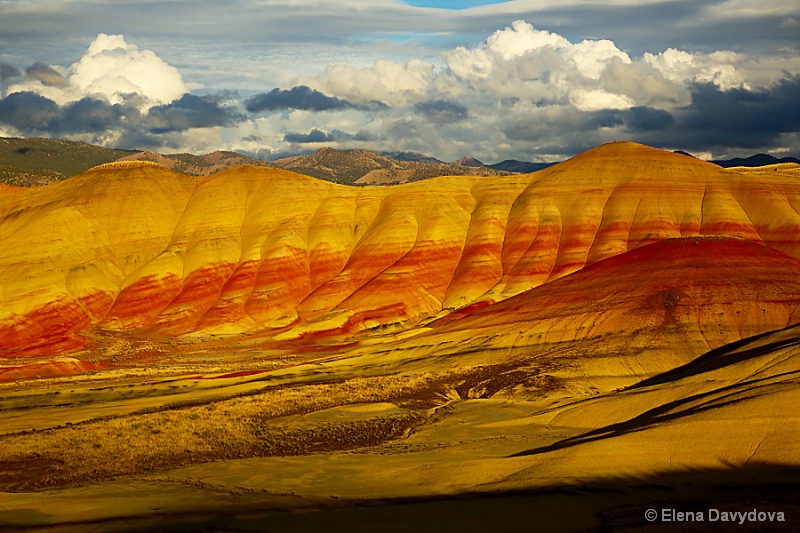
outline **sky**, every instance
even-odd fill
[[[765,153],[800,156],[800,2],[781,0],[513,0],[504,2],[429,0],[170,0],[0,0],[0,136],[61,138],[126,149],[145,149],[166,153],[231,150],[268,160],[315,151],[322,147],[418,152],[447,161],[470,155],[490,164],[506,159],[556,162],[608,141],[630,140],[668,150],[683,150],[706,159]]]

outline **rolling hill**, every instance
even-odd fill
[[[780,174],[739,174],[698,160],[629,143],[607,144],[540,173],[487,179],[462,177],[440,178],[393,188],[352,189],[271,168],[245,166],[201,178],[185,176],[151,163],[114,163],[40,190],[7,189],[0,199],[4,251],[0,259],[0,273],[5,287],[0,328],[5,354],[42,354],[80,349],[86,342],[80,332],[89,327],[162,332],[167,335],[271,332],[284,338],[323,335],[355,335],[376,327],[404,329],[472,305],[487,305],[543,285],[610,258],[666,239],[699,236],[727,236],[759,243],[792,257],[800,257],[800,220],[793,177]]]
[[[177,172],[195,176],[205,176],[233,167],[244,165],[271,167],[270,163],[258,159],[250,158],[234,152],[226,151],[216,151],[205,155],[178,154],[163,155],[147,151],[143,151],[120,158],[116,161],[148,161],[157,163]]]
[[[215,528],[372,531],[390,523],[400,529],[440,531],[519,531],[531,526],[548,531],[660,530],[676,525],[644,520],[647,508],[684,511],[764,514],[752,528],[782,527],[800,511],[796,500],[800,423],[790,406],[800,401],[800,195],[797,165],[726,169],[694,158],[629,142],[616,141],[530,175],[440,177],[385,187],[348,187],[278,168],[244,165],[205,176],[189,176],[148,161],[112,162],[42,188],[0,187],[0,521],[12,531],[210,530]],[[315,162],[322,167],[349,156],[385,171],[400,171],[368,153],[321,152]]]
[[[134,152],[125,150],[114,150],[79,142],[35,138],[29,139],[0,137],[0,184],[22,187],[38,186],[59,181],[90,169],[95,166],[114,161],[123,157],[129,156]]]
[[[487,167],[479,166],[465,166],[457,161],[452,163],[432,162],[427,158],[400,154],[397,159],[366,150],[341,151],[330,148],[322,148],[313,154],[279,159],[272,162],[275,166],[335,183],[350,184],[389,184],[410,182],[440,176],[458,176],[462,175],[485,176],[494,176],[504,173]]]

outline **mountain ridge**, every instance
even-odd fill
[[[315,177],[323,180],[352,185],[405,183],[440,176],[452,175],[495,176],[504,173],[487,167],[467,167],[457,163],[428,162],[428,158],[406,155],[399,159],[394,159],[369,150],[360,149],[345,151],[325,147],[310,155],[289,157],[272,161],[272,165]]]
[[[285,168],[328,181],[359,185],[374,184],[394,184],[446,175],[501,175],[536,172],[551,167],[556,163],[534,163],[510,159],[487,165],[472,157],[464,157],[450,163],[416,152],[376,152],[362,149],[341,151],[328,147],[322,148],[313,154],[285,157],[271,162],[230,151],[219,150],[206,154],[162,154],[144,150],[124,150],[110,149],[79,142],[40,138],[0,138],[0,185],[27,187],[43,185],[65,179],[96,166],[118,160],[145,160],[155,162],[185,174],[203,176],[240,165],[248,165]],[[776,164],[799,164],[800,160],[792,157],[776,158],[765,153],[748,157],[710,162],[726,168],[740,166],[756,168]],[[690,156],[688,152],[675,152]],[[329,164],[320,163],[325,158]]]

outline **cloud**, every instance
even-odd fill
[[[628,109],[622,116],[628,131],[636,132],[649,131],[658,131],[669,127],[675,123],[675,117],[669,112],[661,109],[657,109],[644,106],[639,106]]]
[[[202,97],[188,94],[171,103],[153,107],[143,114],[139,109],[136,98],[121,104],[112,104],[107,101],[89,97],[60,106],[52,100],[31,92],[17,92],[0,99],[0,123],[14,128],[23,134],[74,135],[87,142],[118,142],[123,138],[128,147],[140,148],[144,146],[129,143],[142,142],[148,147],[159,146],[164,142],[159,135],[200,129],[230,127],[246,119],[235,106],[220,104],[214,95]]]
[[[72,66],[69,78],[70,83],[79,88],[84,94],[105,96],[111,103],[121,103],[126,95],[132,93],[144,97],[149,104],[166,104],[180,97],[188,91],[178,70],[166,63],[150,50],[140,51],[136,45],[126,43],[122,35],[113,35],[99,34],[79,62]]]
[[[190,94],[185,94],[179,99],[171,103],[150,108],[143,122],[144,127],[152,133],[163,133],[173,131],[180,131],[195,128],[203,128],[221,126],[231,126],[246,119],[234,106],[219,105],[218,98],[211,96],[202,97]]]
[[[467,107],[458,103],[442,100],[429,100],[431,101],[422,102],[414,105],[414,110],[425,117],[432,122],[442,124],[464,121],[469,115]]]
[[[22,76],[22,72],[14,66],[6,63],[0,63],[0,81],[3,81],[20,77]]]
[[[145,111],[150,107],[169,103],[185,94],[188,90],[178,70],[166,63],[150,50],[139,50],[136,45],[127,43],[122,35],[108,35],[100,33],[90,45],[79,61],[71,65],[63,75],[50,66],[40,62],[35,63],[26,69],[26,79],[8,87],[6,94],[17,92],[33,92],[46,97],[61,105],[88,97],[106,100],[112,104],[121,104],[130,100],[132,94],[139,98],[140,110]]]
[[[60,117],[60,110],[57,104],[51,100],[31,92],[21,92],[12,94],[0,100],[0,122],[18,129],[24,132],[34,132],[47,131],[53,121]]]
[[[25,74],[27,79],[37,81],[43,85],[54,87],[65,87],[68,83],[64,76],[58,72],[53,67],[41,62],[37,62],[27,68],[26,69]]]
[[[58,120],[50,125],[50,131],[81,133],[102,133],[108,130],[120,127],[123,117],[138,117],[138,112],[135,108],[129,109],[119,104],[110,104],[106,102],[87,97],[76,102],[72,102],[61,108]]]
[[[735,148],[760,148],[776,143],[781,135],[800,131],[800,108],[797,104],[797,96],[800,92],[800,75],[780,81],[771,87],[755,90],[743,88],[723,89],[711,83],[699,83],[692,86],[692,104],[679,110],[676,125],[669,132],[678,142],[682,133],[692,149]]]
[[[324,132],[315,128],[306,134],[296,133],[287,133],[284,137],[284,141],[291,143],[305,144],[306,143],[319,143],[332,142],[336,140],[336,138],[333,134]]]
[[[487,81],[496,74],[506,77],[512,76],[512,69],[517,68],[518,77],[525,79],[544,79],[552,83],[562,82],[570,73],[588,79],[598,79],[608,63],[615,59],[630,64],[631,58],[608,40],[585,40],[574,45],[560,35],[544,30],[538,30],[525,21],[517,20],[510,27],[497,31],[483,43],[472,49],[458,47],[445,55],[447,66],[454,75],[467,82]]]
[[[338,129],[327,132],[321,130],[317,128],[313,128],[307,133],[285,133],[282,139],[286,142],[294,144],[333,143],[358,142],[369,142],[377,140],[376,136],[370,132],[366,131],[360,131],[355,134],[351,134]]]
[[[742,55],[729,51],[718,51],[710,54],[690,53],[670,48],[663,52],[658,54],[645,53],[642,60],[656,69],[668,80],[675,82],[689,82],[712,83],[724,89],[746,86],[743,75],[737,71],[735,64],[742,61]]]
[[[0,98],[5,131],[17,124],[29,131],[96,138],[133,147],[169,145],[205,150],[241,148],[264,154],[296,153],[320,141],[344,148],[359,142],[372,149],[421,151],[449,161],[470,153],[483,160],[559,158],[606,141],[627,138],[650,144],[692,150],[761,144],[759,150],[796,147],[799,136],[792,122],[791,102],[780,87],[792,85],[800,72],[800,53],[792,31],[800,17],[800,7],[770,0],[768,10],[753,0],[728,0],[706,5],[684,1],[626,0],[591,4],[580,0],[513,1],[469,10],[450,12],[412,8],[394,0],[238,2],[229,6],[202,0],[190,11],[183,2],[149,4],[146,18],[140,0],[121,4],[109,32],[122,33],[138,18],[148,25],[139,49],[118,35],[100,35],[82,57],[56,61],[52,55],[30,56],[33,51],[51,51],[53,40],[35,46],[22,28],[26,20],[16,10],[32,13],[32,4],[0,5],[0,40],[4,61],[20,65],[42,60],[28,75],[6,68],[3,81],[6,99],[13,93],[31,93],[14,101],[16,111]],[[109,7],[103,3],[73,2],[68,20],[91,27]],[[235,87],[251,98],[218,92],[213,96],[188,93],[201,80],[211,87]],[[75,29],[39,16],[36,27],[70,34]],[[145,48],[153,48],[182,70],[178,71]],[[57,53],[73,53],[67,43]]]
[[[433,77],[434,65],[427,61],[415,59],[402,63],[380,58],[371,67],[363,68],[340,64],[327,66],[322,74],[312,77],[301,77],[298,81],[312,88],[364,106],[374,106],[378,102],[392,106],[401,106],[427,99]]]
[[[0,123],[13,127],[25,134],[102,133],[125,126],[129,126],[140,121],[140,113],[135,107],[109,103],[88,97],[62,106],[47,98],[31,92],[19,92],[0,99]]]
[[[312,89],[305,85],[301,85],[288,90],[274,89],[268,93],[263,93],[252,96],[245,101],[245,106],[248,112],[273,111],[287,109],[295,109],[315,111],[326,111],[348,109],[357,107],[350,102],[339,98],[328,96],[319,91]]]

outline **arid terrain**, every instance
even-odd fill
[[[323,147],[313,154],[281,158],[270,162],[229,151],[216,151],[201,155],[184,153],[162,154],[149,151],[111,149],[79,142],[42,138],[0,138],[0,185],[29,187],[45,185],[66,179],[100,165],[115,162],[143,161],[156,163],[177,172],[192,176],[206,176],[243,165],[282,168],[327,181],[352,185],[405,183],[440,176],[492,176],[528,172],[532,169],[546,168],[550,164],[504,161],[489,167],[472,158],[463,158],[450,164],[417,153],[403,152],[381,154],[366,150],[341,151]]]
[[[796,411],[800,390],[800,164],[731,169],[627,141],[600,146],[557,165],[531,174],[441,177],[391,186],[346,186],[267,166],[240,166],[199,178],[147,161],[112,162],[42,188],[0,187],[0,530],[63,532],[142,531],[706,531],[711,509],[732,513],[763,512],[770,520],[737,522],[735,531],[790,531],[800,523],[800,416]],[[706,523],[645,519],[648,508],[704,513]],[[734,527],[717,517],[717,531]]]

